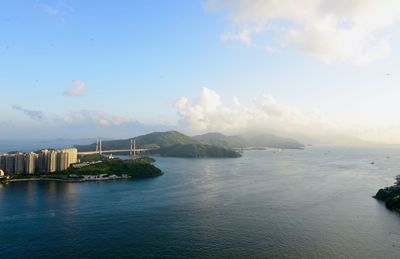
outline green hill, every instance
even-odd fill
[[[157,145],[161,147],[165,147],[177,144],[199,144],[199,142],[188,136],[176,131],[170,131],[166,132],[155,132],[145,135],[140,136],[136,138],[136,144],[140,146],[151,145]]]
[[[164,147],[171,146],[177,144],[199,144],[199,142],[195,140],[188,136],[176,131],[169,131],[167,132],[155,132],[148,134],[140,136],[134,138],[136,141],[136,147],[141,148],[155,146]],[[120,140],[108,140],[102,142],[102,150],[121,149],[130,149],[130,139],[122,139]],[[92,151],[96,149],[96,143],[88,145],[76,145],[75,147],[80,151]]]
[[[80,176],[82,175],[114,174],[119,175],[126,174],[134,178],[143,178],[159,176],[163,174],[161,170],[152,164],[153,161],[148,159],[129,160],[115,159],[110,160],[106,159],[100,163],[92,164],[88,166],[80,168],[74,168],[72,167],[68,169],[67,173]]]

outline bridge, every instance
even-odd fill
[[[141,148],[137,149],[136,146],[136,141],[131,139],[130,142],[130,149],[126,149],[106,150],[102,150],[102,140],[97,138],[96,143],[96,150],[94,151],[90,151],[78,152],[78,155],[82,155],[101,154],[123,153],[125,153],[129,152],[131,156],[136,157],[137,152],[138,153],[143,153],[147,151],[158,149],[160,147],[148,148]]]

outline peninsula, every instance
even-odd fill
[[[400,175],[397,175],[395,185],[381,189],[380,189],[374,197],[376,199],[385,202],[385,204],[388,209],[395,210],[400,212]]]
[[[155,160],[147,157],[143,157],[132,160],[126,160],[117,158],[109,159],[99,156],[94,156],[86,157],[84,156],[80,158],[83,162],[75,164],[64,171],[58,171],[51,173],[25,174],[17,174],[4,176],[0,177],[0,182],[5,183],[16,181],[41,180],[72,181],[71,182],[93,181],[104,180],[127,179],[136,179],[154,177],[162,175],[163,173],[160,169],[153,165]]]

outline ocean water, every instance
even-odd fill
[[[302,150],[275,152],[270,150],[245,152],[241,159],[199,159],[157,158],[157,165],[166,173],[160,177],[136,181],[128,180],[104,182],[70,183],[48,182],[21,182],[0,186],[0,258],[28,257],[35,258],[94,257],[99,258],[116,257],[225,258],[261,257],[266,258],[400,258],[400,214],[387,210],[383,204],[371,198],[379,188],[393,184],[395,175],[400,174],[400,149],[383,149],[320,147],[312,147]]]

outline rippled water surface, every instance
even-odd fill
[[[135,181],[126,180],[89,183],[21,182],[0,186],[0,258],[23,257],[161,257],[220,257],[343,258],[400,258],[400,214],[388,211],[382,204],[371,198],[379,188],[393,184],[395,175],[400,174],[400,149],[366,149],[323,147],[311,147],[303,151],[286,151],[275,153],[270,150],[246,152],[241,159],[191,159],[157,158],[157,164],[165,173],[162,177]]]

